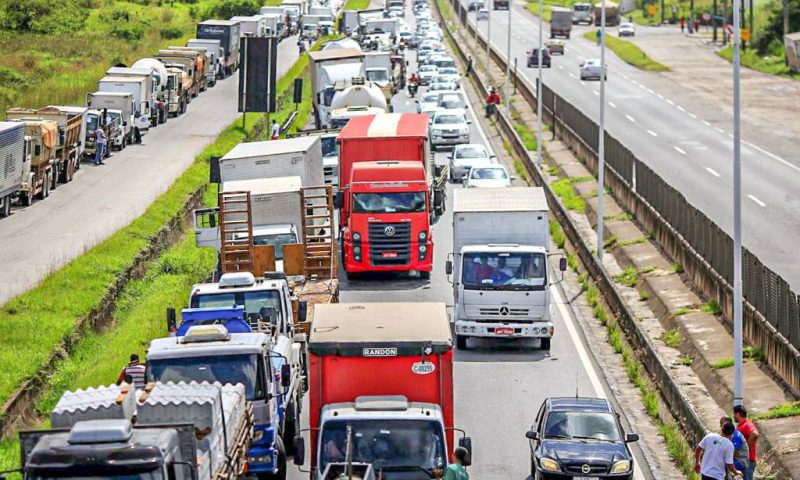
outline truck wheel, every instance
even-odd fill
[[[30,193],[22,193],[20,196],[20,204],[26,207],[31,206],[33,203],[33,195]]]
[[[287,414],[285,418],[283,434],[282,436],[285,447],[286,456],[294,456],[295,453],[293,440],[297,433],[297,427],[299,420],[299,410],[297,407],[297,401],[293,400],[287,409]],[[291,417],[289,414],[291,411]]]
[[[54,190],[57,188],[59,176],[59,173],[57,168],[53,168],[55,170],[51,171],[50,180],[50,187],[48,193],[48,195],[50,190]]]
[[[49,196],[49,192],[50,182],[49,173],[45,173],[42,185],[42,189],[39,195],[39,198],[43,200]]]
[[[551,338],[542,338],[541,341],[540,347],[542,350],[549,351],[551,347]]]
[[[466,350],[468,349],[467,342],[467,337],[460,335],[456,334],[456,348],[460,350]]]
[[[2,200],[3,204],[0,210],[0,217],[7,217],[10,215],[11,209],[11,196],[7,196]]]
[[[419,273],[420,279],[425,280],[430,280],[431,276],[431,272],[429,271],[419,271]]]

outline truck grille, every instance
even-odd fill
[[[369,223],[368,239],[370,252],[370,261],[372,265],[379,266],[393,266],[406,265],[410,263],[411,253],[411,229],[410,222],[390,223],[376,223]]]
[[[480,314],[486,316],[510,317],[527,316],[529,315],[529,309],[525,308],[504,308],[501,314],[501,308],[480,308]]]
[[[336,167],[331,166],[327,166],[323,168],[325,183],[328,184],[332,183],[332,177],[335,176],[336,172]]]

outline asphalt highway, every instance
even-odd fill
[[[606,88],[606,129],[671,185],[681,191],[690,203],[700,209],[728,233],[732,235],[732,172],[733,152],[731,107],[696,97],[670,80],[669,72],[659,73],[642,71],[624,62],[609,50],[606,54],[608,77]],[[742,175],[743,235],[744,246],[754,253],[769,267],[784,277],[796,290],[800,288],[800,268],[792,245],[800,232],[800,198],[797,193],[800,182],[800,157],[797,152],[797,143],[774,134],[772,126],[750,120],[745,109],[743,113]],[[584,59],[600,57],[599,47],[582,35],[595,27],[574,26],[570,40],[566,40],[565,56],[552,56],[552,68],[543,70],[544,83],[595,121],[599,118],[599,81],[580,81],[579,64]],[[538,20],[518,3],[514,3],[510,15],[505,11],[491,11],[491,43],[506,58],[509,31],[511,36],[511,59],[517,59],[520,71],[534,84],[538,69],[526,67],[526,52],[538,45]],[[486,36],[488,21],[478,21],[480,31]],[[616,27],[609,27],[607,35],[616,37]],[[544,39],[549,39],[549,27],[545,23]],[[475,24],[475,14],[470,12],[469,21]]]
[[[97,167],[85,160],[72,183],[59,186],[45,201],[36,201],[30,208],[14,207],[12,216],[0,220],[0,272],[0,306],[14,296],[35,286],[47,275],[93,247],[136,218],[192,164],[196,155],[216,139],[219,133],[239,116],[237,108],[238,74],[223,80],[191,101],[187,113],[151,130],[144,136],[142,145],[132,145],[106,160],[106,165]],[[278,69],[279,77],[289,69],[299,55],[295,36],[280,42]]]

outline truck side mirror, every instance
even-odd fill
[[[465,448],[467,452],[467,456],[464,462],[463,466],[470,466],[472,462],[472,445],[470,437],[463,437],[459,439],[459,447]]]
[[[445,270],[447,275],[452,275],[453,271],[453,265],[452,261],[448,260],[447,259],[445,266]]]
[[[338,191],[335,196],[334,199],[334,208],[339,209],[343,208],[343,200],[344,200],[342,191]]]
[[[298,436],[293,438],[293,447],[295,452],[294,457],[294,464],[300,466],[304,465],[305,455],[305,446],[304,437]]]
[[[281,386],[284,388],[288,388],[291,384],[292,366],[286,362],[285,364],[281,365]]]
[[[559,261],[559,269],[561,272],[565,272],[567,268],[567,262],[566,258],[562,257]]]
[[[174,332],[177,330],[177,326],[176,309],[173,307],[169,307],[166,309],[167,331],[170,332]]]

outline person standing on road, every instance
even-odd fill
[[[280,126],[276,120],[273,120],[271,131],[271,140],[276,140],[279,138],[280,132]]]
[[[686,24],[686,22],[684,18],[681,18],[680,23],[681,33],[684,33],[685,28]]]
[[[443,480],[469,480],[469,476],[464,465],[468,454],[467,450],[462,447],[457,447],[454,451],[455,462],[447,466],[444,473]]]
[[[735,430],[731,440],[734,446],[734,464],[735,468],[743,472],[745,472],[749,465],[749,448],[743,435],[737,430]],[[729,416],[724,416],[720,418],[720,428],[723,428],[726,423],[734,424],[734,420]]]
[[[737,429],[743,436],[749,448],[749,464],[743,475],[745,480],[753,480],[757,461],[757,441],[759,437],[759,431],[753,422],[747,418],[748,412],[744,406],[739,405],[734,407],[734,418],[737,424]]]
[[[102,126],[97,126],[99,127],[95,130],[96,146],[96,152],[95,157],[93,161],[94,165],[104,165],[103,158],[107,144],[107,137],[105,132]]]
[[[710,433],[705,436],[697,446],[695,454],[695,471],[701,474],[702,480],[725,480],[727,472],[737,475],[741,475],[741,472],[735,468],[733,462],[734,446],[731,440],[735,429],[732,423],[725,423],[722,428],[721,434],[714,433]]]
[[[473,64],[473,60],[472,56],[469,56],[468,58],[466,71],[464,76],[468,77],[472,74]]]
[[[145,373],[146,369],[145,365],[140,364],[140,358],[138,354],[132,353],[130,356],[130,363],[122,369],[116,383],[117,385],[121,385],[123,382],[131,384],[138,390],[143,390],[146,384],[145,377]]]

